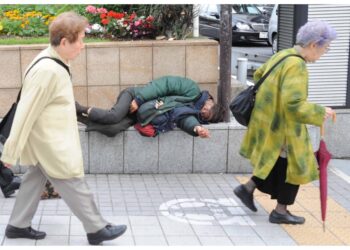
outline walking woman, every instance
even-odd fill
[[[249,160],[253,166],[253,175],[248,182],[235,188],[234,192],[246,206],[253,211],[257,211],[253,199],[253,193],[256,188],[262,192],[271,195],[271,199],[277,199],[277,204],[275,208],[270,214],[269,219],[270,223],[301,224],[305,223],[305,218],[291,214],[286,207],[294,203],[300,185],[308,183],[319,178],[317,164],[306,126],[306,124],[321,126],[326,119],[332,116],[334,112],[331,108],[318,105],[307,101],[308,93],[308,72],[306,63],[312,63],[316,61],[329,50],[330,44],[336,37],[336,31],[324,21],[316,20],[307,23],[299,29],[294,47],[281,51],[272,57],[254,73],[254,81],[258,80],[278,61],[287,55],[295,54],[302,57],[292,56],[287,58],[278,65],[260,87],[256,96],[256,101],[249,125],[241,146],[240,154]]]
[[[46,238],[46,233],[32,228],[32,220],[38,207],[41,195],[48,179],[54,186],[72,211],[82,223],[87,235],[88,242],[93,245],[98,245],[104,241],[114,239],[122,235],[127,229],[126,225],[113,225],[104,219],[98,209],[93,196],[84,178],[83,160],[77,124],[76,112],[71,79],[69,71],[70,62],[78,56],[84,47],[83,41],[87,24],[87,19],[73,12],[65,12],[56,17],[49,27],[50,39],[50,46],[41,52],[32,62],[26,72],[20,100],[18,104],[10,135],[5,144],[1,159],[5,167],[12,167],[20,158],[20,164],[28,166],[20,187],[12,213],[4,234],[9,238],[25,238],[37,240]]]

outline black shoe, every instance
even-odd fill
[[[75,100],[76,114],[79,116],[87,116],[87,112],[89,108],[81,105],[76,101]]]
[[[84,125],[88,125],[89,123],[89,118],[85,116],[81,115],[77,115],[77,119],[79,123],[80,122],[84,124]]]
[[[281,214],[273,210],[270,214],[269,218],[269,222],[271,223],[280,224],[304,224],[305,222],[305,218],[303,217],[292,215],[288,210],[286,214]]]
[[[95,233],[88,233],[87,236],[89,244],[94,245],[99,245],[101,242],[109,240],[112,240],[120,236],[126,231],[127,227],[126,225],[115,225],[107,224],[104,228],[100,230]]]
[[[11,182],[11,183],[6,186],[1,188],[3,193],[6,199],[7,198],[11,196],[11,195],[15,193],[15,190],[19,189],[21,182],[21,178],[17,176],[14,176]]]
[[[31,227],[23,228],[19,228],[9,225],[8,224],[6,228],[5,235],[9,238],[25,238],[38,240],[39,239],[44,239],[46,235],[46,233],[35,230]]]
[[[248,192],[248,191],[242,184],[238,186],[234,189],[234,194],[240,199],[243,204],[251,210],[255,212],[257,211],[257,209],[254,203],[253,198],[253,193]]]

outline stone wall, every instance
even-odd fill
[[[218,67],[218,43],[212,40],[198,39],[199,40],[169,41],[139,41],[123,42],[91,43],[87,44],[85,50],[72,63],[71,73],[72,71],[75,98],[82,104],[107,108],[114,104],[119,92],[127,87],[145,84],[151,80],[166,75],[175,75],[188,77],[198,82],[201,88],[209,90],[215,97],[217,93]],[[39,52],[47,47],[47,45],[22,45],[20,46],[0,46],[0,118],[4,115],[16,98],[21,85],[21,80],[28,65]]]
[[[240,125],[232,118],[230,123],[222,123],[205,125],[210,131],[211,137],[207,139],[203,139],[198,137],[193,137],[178,129],[160,135],[154,138],[143,137],[132,127],[112,138],[107,137],[96,132],[84,132],[84,127],[80,127],[80,137],[83,153],[85,173],[97,173],[101,174],[120,173],[199,173],[251,173],[252,168],[248,160],[239,155],[239,150],[246,128]],[[318,149],[319,135],[319,129],[313,126],[309,126],[309,132],[314,149]],[[23,173],[26,168],[17,166],[12,169],[17,173]]]

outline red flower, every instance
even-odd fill
[[[108,16],[107,15],[106,13],[102,13],[101,15],[100,13],[100,18],[103,19],[104,19]]]
[[[125,14],[123,13],[115,13],[115,14],[114,18],[117,19],[122,19],[123,18]]]
[[[117,13],[113,11],[109,11],[107,15],[109,16],[107,17],[114,17],[115,13],[116,15]]]
[[[154,21],[154,17],[153,16],[149,16],[146,18],[146,22],[153,22]]]
[[[109,19],[102,19],[101,22],[103,25],[107,25],[109,23]]]
[[[136,16],[136,14],[134,11],[130,16],[129,18],[131,22]]]

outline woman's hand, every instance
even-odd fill
[[[2,162],[4,166],[4,167],[9,168],[11,168],[13,166],[10,164]]]
[[[136,101],[134,100],[132,100],[132,101],[129,108],[129,113],[133,113],[137,111],[138,109],[138,105]]]
[[[334,117],[335,113],[335,111],[331,108],[329,107],[325,107],[325,111],[324,120],[325,120],[331,117]]]
[[[194,130],[198,135],[199,137],[204,138],[210,138],[210,135],[209,130],[201,126],[196,126],[194,129]]]

